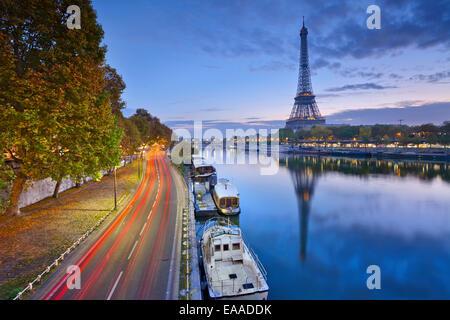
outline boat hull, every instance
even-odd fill
[[[227,216],[231,216],[240,214],[240,209],[239,207],[231,210],[229,209],[223,209],[218,207],[218,212],[222,214]],[[217,202],[215,201],[216,202],[216,206],[217,206]]]
[[[211,299],[216,300],[267,300],[268,296],[268,290],[264,291],[260,291],[248,294],[237,295],[231,296],[211,297],[211,293],[209,291],[210,297]],[[209,285],[208,288],[209,290]]]

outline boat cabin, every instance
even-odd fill
[[[217,182],[216,168],[213,165],[202,162],[201,163],[193,164],[192,177],[194,182],[208,182],[212,186],[216,184]]]
[[[227,180],[221,179],[214,187],[213,193],[213,197],[217,207],[220,212],[227,215],[240,213],[239,193],[236,187]]]
[[[235,262],[243,260],[243,251],[241,237],[239,230],[232,230],[233,233],[224,234],[223,231],[219,231],[215,234],[211,234],[211,238],[212,244],[211,249],[212,251],[211,254],[212,261],[213,265],[215,261],[231,261]]]

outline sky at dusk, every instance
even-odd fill
[[[108,46],[107,62],[119,71],[127,85],[124,98],[127,104],[124,114],[129,117],[138,108],[144,108],[173,128],[184,126],[192,120],[204,120],[207,126],[244,123],[248,125],[275,127],[284,126],[284,120],[289,116],[294,100],[297,84],[300,40],[299,33],[303,15],[309,32],[308,39],[313,88],[319,108],[329,123],[371,124],[380,123],[398,123],[399,118],[410,124],[429,122],[439,124],[450,118],[450,1],[426,1],[406,0],[386,1],[250,0],[197,0],[135,0],[126,2],[115,0],[94,0],[93,4],[105,33],[104,43]],[[381,7],[381,30],[369,30],[366,25],[367,16],[366,9],[372,3]]]

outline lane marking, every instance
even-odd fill
[[[180,195],[178,191],[179,183],[179,177],[174,179],[174,183],[176,192],[177,192],[177,209],[175,222],[174,239],[172,244],[172,248],[169,272],[169,277],[166,292],[166,300],[170,300],[174,294],[172,293],[173,289],[173,284],[174,276],[177,276],[177,273],[173,274],[173,269],[175,261],[175,252],[178,246],[181,241],[179,237],[181,233],[179,227],[179,222],[181,209],[184,205],[185,198],[185,194],[181,195],[181,199],[183,200],[183,206],[181,205],[181,201],[178,201],[180,199]],[[170,172],[170,167],[169,170]]]
[[[140,236],[141,236],[147,224],[147,221],[143,226],[139,235]]]
[[[136,246],[138,243],[138,241],[136,240],[134,245],[128,257],[128,259],[129,261],[131,257],[133,252],[134,251]]]
[[[121,271],[111,291],[107,298],[107,300],[110,300],[118,284],[123,273],[123,271]]]
[[[133,271],[134,273],[135,264],[137,257],[139,254],[140,249],[144,242],[144,238],[140,237],[138,240],[138,245],[136,248],[137,253],[131,258],[134,260],[130,260],[130,264],[127,267],[125,271],[127,272],[124,277],[125,279],[124,278],[125,283],[126,283],[129,276]],[[159,188],[156,197],[156,203],[159,203],[162,188]],[[153,209],[149,214],[150,218],[149,223],[147,226],[147,229],[150,225],[153,217]],[[161,165],[158,158],[155,158],[155,165],[157,169],[160,165]],[[158,174],[158,179],[160,179],[160,177]],[[158,169],[158,173],[160,174],[160,172]]]
[[[86,265],[90,259],[86,260],[91,254],[97,252],[98,248],[103,245],[106,238],[113,232],[116,227],[120,226],[120,225],[127,213],[137,200],[141,194],[144,189],[145,191],[145,185],[149,179],[150,176],[147,168],[144,179],[130,202],[125,209],[121,212],[119,216],[115,218],[110,226],[107,227],[107,228],[88,250],[78,261],[76,264],[80,266],[80,269],[84,269],[82,265]],[[55,293],[59,290],[68,277],[67,273],[52,289],[43,299],[48,300],[52,298]],[[59,293],[54,299],[58,300],[64,295],[67,290],[67,287],[63,287],[62,292]],[[150,161],[149,157],[145,166],[149,167]]]

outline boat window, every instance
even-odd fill
[[[214,248],[215,252],[221,251],[220,250],[220,245],[215,245],[215,250]]]
[[[223,251],[228,251],[229,249],[229,245],[228,244],[224,244],[223,247]]]
[[[239,250],[240,248],[240,244],[238,243],[234,243],[232,247],[234,251],[235,250]]]

